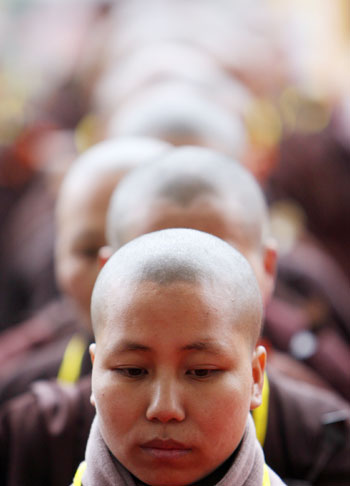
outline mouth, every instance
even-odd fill
[[[177,459],[183,457],[191,452],[191,448],[177,441],[170,439],[163,440],[161,439],[154,439],[145,443],[140,446],[143,451],[153,457],[159,459]]]

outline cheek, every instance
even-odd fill
[[[119,449],[120,445],[125,445],[127,435],[130,440],[132,430],[144,416],[142,405],[142,397],[137,394],[133,393],[123,385],[117,385],[113,382],[113,378],[108,372],[104,373],[100,373],[95,369],[93,370],[92,381],[93,391],[96,403],[96,409],[99,419],[102,434],[106,442],[112,451],[116,453]]]
[[[229,455],[236,447],[241,439],[245,426],[250,407],[250,386],[249,375],[238,378],[234,377],[221,384],[216,391],[207,401],[201,400],[202,405],[201,409],[203,414],[201,419],[203,430],[206,436],[215,442],[218,454]]]

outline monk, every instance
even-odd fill
[[[260,405],[266,356],[265,348],[257,343],[261,328],[263,309],[259,288],[249,263],[227,243],[209,234],[187,229],[169,229],[140,237],[122,247],[104,266],[95,284],[92,299],[92,320],[96,343],[89,346],[93,363],[92,386],[92,400],[96,407],[96,418],[92,426],[86,453],[86,463],[79,469],[75,484],[90,485],[159,485],[212,484],[247,486],[285,484],[266,466],[249,411]]]

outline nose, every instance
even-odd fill
[[[175,379],[170,379],[164,376],[164,377],[156,379],[151,389],[150,398],[146,413],[146,418],[151,421],[158,421],[162,423],[173,421],[182,422],[185,418],[185,410],[182,401],[180,388]]]

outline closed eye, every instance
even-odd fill
[[[143,368],[133,367],[128,367],[124,368],[116,368],[115,371],[116,372],[121,375],[130,378],[139,378],[144,376],[148,374],[147,370]]]
[[[95,260],[96,259],[98,255],[99,247],[88,247],[84,248],[76,248],[74,251],[74,255],[78,257],[78,258],[82,258],[91,260]]]
[[[191,369],[186,371],[186,375],[199,379],[204,379],[212,377],[212,376],[221,371],[222,370],[216,369],[198,368],[196,369]]]

